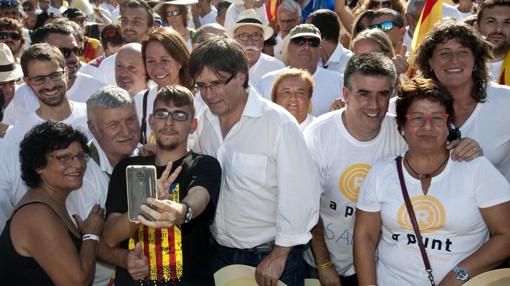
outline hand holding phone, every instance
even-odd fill
[[[128,208],[128,217],[131,222],[139,222],[138,215],[144,216],[144,214],[141,210],[141,205],[146,204],[147,198],[151,197],[153,198],[157,198],[156,185],[156,168],[151,165],[129,165],[126,169],[127,196]],[[150,220],[151,218],[145,215],[146,218]]]

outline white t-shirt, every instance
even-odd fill
[[[487,63],[490,77],[491,80],[497,83],[498,81],[499,83],[499,74],[501,70],[503,64],[503,60],[498,60],[500,61],[490,62],[492,63]]]
[[[408,148],[399,132],[393,116],[387,114],[381,125],[380,133],[373,139],[365,142],[356,139],[347,130],[341,118],[345,108],[320,116],[304,132],[307,145],[319,169],[322,193],[321,198],[321,208],[320,212],[324,227],[324,238],[329,251],[331,260],[334,264],[338,273],[343,276],[353,275],[355,271],[353,263],[352,244],[353,230],[355,218],[355,206],[357,195],[363,180],[373,164],[382,159],[399,154]],[[306,250],[304,259],[311,265],[315,265],[311,250]]]
[[[245,10],[244,4],[236,4],[232,3],[229,7],[226,12],[224,26],[227,30],[231,27],[236,23],[241,12]],[[269,25],[269,21],[266,12],[266,8],[265,3],[264,5],[260,7],[255,9],[256,14],[258,15],[261,20],[263,25]]]
[[[116,23],[119,16],[120,15],[119,6],[115,6],[104,2],[100,4],[99,7],[109,12],[109,16],[107,13],[107,18],[109,18],[110,19],[112,23]]]
[[[212,23],[216,23],[217,11],[217,10],[212,4],[211,6],[211,11],[203,17],[201,16],[199,17],[201,25],[209,24]]]
[[[343,98],[342,92],[343,80],[343,74],[318,67],[312,77],[315,83],[312,98],[312,106],[311,115],[318,116],[328,112],[331,104],[336,98]],[[271,92],[273,84],[277,76],[288,68],[286,68],[270,72],[264,75],[256,87],[260,94],[267,99],[271,100]]]
[[[15,206],[26,191],[27,187],[24,183],[21,178],[19,155],[19,150],[18,146],[6,140],[0,138],[0,217],[0,234],[3,229],[7,220],[9,219]]]
[[[53,14],[55,16],[59,16],[67,10],[67,7],[63,6],[63,5],[59,8],[57,8],[51,5],[50,4],[46,12],[50,15]]]
[[[151,137],[151,129],[149,123],[149,115],[153,113],[154,101],[157,95],[157,91],[158,87],[156,86],[150,88],[147,98],[146,121],[146,134],[148,142],[153,142],[149,140],[153,135]],[[138,120],[141,126],[143,115],[143,99],[144,95],[147,90],[144,90],[135,95],[134,100],[137,114]]]
[[[316,117],[308,113],[304,121],[299,124],[299,126],[302,132],[309,126],[312,121],[314,121]]]
[[[39,124],[45,122],[45,120],[37,115],[36,111],[32,111],[32,112],[26,115],[15,123],[13,128],[7,132],[4,139],[14,144],[19,144],[22,140],[25,135],[30,129]],[[61,122],[71,125],[73,128],[77,129],[85,134],[89,140],[93,137],[88,128],[87,121],[87,117],[86,104],[77,102],[70,101],[71,107],[71,114],[65,119]]]
[[[278,59],[265,54],[261,53],[257,61],[249,70],[249,85],[256,86],[262,77],[269,72],[281,69],[285,67],[284,63]]]
[[[97,74],[96,78],[102,82],[103,82],[108,85],[112,85],[116,86],[115,71],[115,65],[116,57],[117,53],[105,58],[101,63],[98,68],[99,70]]]
[[[16,121],[22,119],[27,114],[32,112],[39,108],[39,100],[30,87],[25,84],[21,84],[17,90],[11,102],[5,110],[3,122],[7,124],[14,125]],[[88,75],[77,73],[77,77],[72,87],[67,92],[67,97],[71,100],[78,102],[86,102],[86,99],[96,91],[105,85],[105,84]]]
[[[489,232],[480,212],[479,208],[487,208],[510,200],[510,185],[484,156],[468,162],[457,162],[450,160],[443,171],[438,176],[433,177],[427,195],[423,195],[420,181],[412,177],[403,166],[404,179],[417,219],[436,282],[438,284],[451,269],[482,246],[489,238]],[[376,265],[378,285],[430,285],[404,202],[394,158],[389,158],[375,165],[364,180],[358,199],[357,208],[367,212],[380,212],[382,221],[381,236],[377,249],[377,260]]]

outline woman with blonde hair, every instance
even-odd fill
[[[359,33],[351,42],[350,49],[355,53],[380,52],[390,58],[393,58],[395,54],[390,38],[383,31],[379,29],[371,29],[369,30],[365,30]]]

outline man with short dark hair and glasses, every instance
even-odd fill
[[[79,72],[81,65],[79,58],[81,50],[76,41],[71,27],[62,23],[50,23],[35,30],[32,36],[33,44],[40,43],[47,43],[58,48],[65,60],[67,72],[66,83],[67,88],[66,95],[71,100],[84,103],[91,94],[106,84],[104,84],[91,76]],[[20,119],[26,114],[36,110],[39,106],[39,101],[27,84],[20,86],[16,91],[15,96],[5,113],[5,122],[11,124]]]
[[[284,62],[290,67],[307,70],[312,76],[316,84],[313,91],[311,114],[317,116],[328,112],[332,103],[338,98],[342,98],[342,93],[341,88],[343,84],[343,76],[338,72],[328,70],[318,66],[321,52],[321,34],[318,28],[311,24],[301,24],[292,29],[288,36],[289,41]],[[285,68],[267,73],[262,78],[256,87],[262,96],[270,100],[272,87],[276,77],[289,67]]]
[[[209,226],[213,219],[218,199],[221,180],[221,167],[217,160],[210,156],[197,154],[187,148],[188,137],[195,129],[197,124],[192,93],[184,87],[178,85],[162,87],[158,92],[154,102],[154,109],[148,120],[155,137],[155,154],[143,157],[129,157],[119,162],[115,167],[111,176],[106,205],[107,220],[103,234],[105,243],[110,247],[119,246],[125,249],[133,249],[146,259],[149,267],[148,275],[143,269],[117,267],[115,278],[116,285],[214,285],[213,272],[211,268],[210,234]],[[150,165],[156,167],[158,182],[158,199],[150,198],[141,209],[144,215],[137,218],[140,223],[131,222],[128,218],[128,202],[126,198],[126,168],[130,165]]]
[[[213,250],[214,270],[233,264],[242,264],[256,267],[255,278],[259,285],[275,285],[279,279],[288,285],[304,285],[303,247],[311,238],[310,230],[318,221],[319,193],[318,172],[313,164],[297,122],[289,113],[279,106],[260,97],[255,89],[248,86],[248,59],[241,46],[232,39],[214,39],[202,44],[190,54],[189,71],[207,107],[199,113],[199,123],[195,134],[193,150],[217,157],[223,169],[221,192],[215,217],[211,230],[214,240]]]
[[[46,43],[32,45],[22,54],[21,63],[25,82],[27,87],[36,97],[38,101],[38,106],[35,110],[21,114],[22,118],[14,123],[14,127],[6,133],[5,139],[19,145],[26,132],[34,126],[45,121],[50,120],[62,121],[87,134],[88,138],[92,137],[88,129],[87,123],[86,106],[84,103],[75,102],[70,100],[67,95],[67,80],[68,73],[64,58],[59,49]]]
[[[248,57],[249,63],[249,84],[255,86],[264,74],[276,70],[283,68],[285,65],[280,60],[263,53],[264,41],[270,38],[273,33],[273,29],[267,25],[263,25],[259,17],[256,13],[254,9],[247,9],[240,13],[238,20],[233,26],[226,29],[228,35],[240,44]]]

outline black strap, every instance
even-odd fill
[[[147,137],[146,132],[147,126],[146,122],[147,112],[147,104],[148,96],[150,89],[149,89],[144,93],[143,98],[143,114],[141,122],[140,137],[140,143],[145,145],[146,143],[147,145]]]
[[[90,157],[96,162],[99,167],[100,165],[100,160],[99,153],[95,144],[91,143],[90,143],[89,147],[90,151]]]
[[[425,267],[425,269],[428,274],[428,278],[432,286],[436,286],[434,279],[432,271],[428,257],[424,246],[423,241],[419,227],[416,219],[414,210],[406,187],[402,170],[402,157],[398,156],[395,160],[396,160],[397,169],[399,177],[400,184],[404,200],[406,205],[407,211],[413,227],[417,240],[421,254]]]

